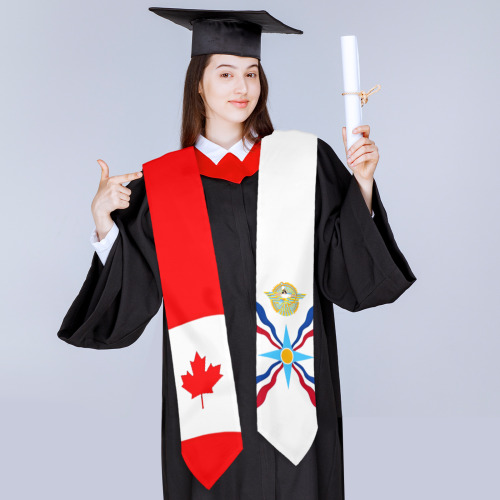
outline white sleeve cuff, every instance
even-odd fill
[[[95,226],[90,236],[90,242],[94,248],[104,266],[108,255],[118,235],[119,231],[118,227],[114,221],[113,226],[107,234],[105,238],[100,241],[98,239],[97,232]]]

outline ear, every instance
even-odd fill
[[[202,93],[202,84],[200,80],[198,87],[198,93]]]

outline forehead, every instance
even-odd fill
[[[210,62],[210,67],[216,68],[221,65],[235,66],[235,68],[246,69],[253,65],[258,65],[258,59],[251,57],[245,57],[228,54],[212,54]]]

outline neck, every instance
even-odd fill
[[[243,123],[237,123],[218,121],[214,122],[214,120],[207,118],[205,129],[205,137],[209,140],[222,147],[227,150],[228,149],[242,139],[243,127]]]

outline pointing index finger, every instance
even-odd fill
[[[111,177],[108,179],[114,183],[120,183],[128,182],[141,177],[142,175],[142,171],[137,172],[133,173],[119,175]]]

